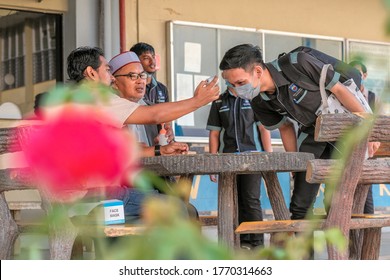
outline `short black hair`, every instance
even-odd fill
[[[84,46],[75,49],[71,52],[67,58],[67,72],[70,80],[77,82],[79,82],[84,79],[84,70],[89,66],[96,70],[101,66],[100,56],[104,56],[104,52],[101,48],[95,47]]]
[[[43,92],[36,95],[34,101],[34,112],[37,117],[41,116],[40,115],[40,111],[45,105],[45,100],[47,97],[49,93],[50,92]]]
[[[361,70],[362,70],[363,74],[367,73],[367,69],[365,65],[360,61],[359,60],[355,60],[353,61],[352,61],[348,64],[351,66],[356,68],[356,66],[360,66]]]
[[[131,51],[137,54],[137,56],[139,56],[146,52],[149,52],[154,55],[155,54],[155,50],[154,50],[153,46],[147,43],[141,42],[135,44],[130,48],[130,52]]]
[[[242,44],[234,47],[228,50],[225,54],[221,61],[219,66],[220,70],[227,70],[237,68],[242,68],[246,71],[252,70],[256,64],[264,68],[264,63],[262,57],[262,53],[260,47],[255,45],[249,44]]]

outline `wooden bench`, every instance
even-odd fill
[[[80,227],[80,235],[84,236],[82,235],[93,237],[117,237],[122,236],[141,235],[145,230],[145,226],[141,224],[118,224],[116,225],[106,225],[108,226],[100,225],[91,225]],[[217,225],[217,216],[200,216],[199,221],[201,226]]]
[[[256,221],[252,222],[243,222],[237,230],[240,234],[251,233],[267,233],[290,232],[302,232],[313,227],[317,230],[322,230],[326,229],[325,218],[320,217],[308,220],[271,220],[259,222]],[[371,228],[386,227],[390,226],[390,215],[376,214],[353,214],[351,218],[350,229],[358,229]]]
[[[42,203],[39,201],[8,201],[8,206],[15,219],[19,219],[20,217],[20,211],[25,210],[37,210],[42,209]]]
[[[41,225],[36,223],[24,223],[22,220],[21,215],[22,211],[29,210],[38,210],[42,209],[42,203],[39,201],[7,201],[9,209],[13,218],[17,224],[19,229],[19,232],[37,232]],[[17,239],[14,244],[14,255],[15,255],[19,254],[20,250],[20,241]]]
[[[23,224],[15,222],[15,212],[26,206],[33,207],[38,205],[27,205],[22,203],[16,204],[8,204],[5,198],[4,192],[14,190],[37,189],[31,179],[29,168],[22,168],[6,168],[0,170],[0,259],[11,259],[15,241],[22,231],[40,228],[48,233],[49,238],[50,256],[51,259],[70,259],[74,241],[77,235],[77,228],[68,220],[64,220],[63,224],[59,225],[50,224],[46,226],[37,224]],[[36,128],[39,122],[33,121],[23,121],[21,122],[11,122],[6,125],[3,122],[0,131],[0,155],[23,151],[23,145],[31,130]],[[42,201],[42,209],[47,213],[52,210],[51,198],[43,193],[40,193]]]
[[[365,201],[369,186],[374,183],[390,183],[390,158],[364,159],[367,141],[390,142],[390,116],[377,116],[369,135],[354,146],[350,157],[343,168],[342,176],[337,183],[332,198],[329,212],[325,219],[317,220],[303,220],[293,221],[287,219],[283,221],[263,221],[247,223],[242,223],[236,230],[236,234],[251,233],[291,232],[298,232],[303,230],[314,223],[315,229],[322,230],[334,227],[339,228],[348,241],[351,236],[349,252],[339,252],[332,246],[328,246],[328,259],[379,259],[379,253],[381,228],[390,226],[390,215],[362,215]],[[363,120],[360,116],[351,114],[329,114],[320,116],[317,120],[315,137],[316,141],[336,141],[347,131],[353,127],[361,127]],[[339,160],[324,160],[316,159],[309,161],[307,169],[307,181],[311,183],[323,183],[332,179],[332,168]],[[389,146],[385,144],[377,155],[389,156]],[[355,218],[353,214],[361,215]]]

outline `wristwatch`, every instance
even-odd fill
[[[161,145],[155,145],[154,148],[154,155],[156,156],[160,156],[161,154],[161,153],[160,149]]]

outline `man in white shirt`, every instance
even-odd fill
[[[128,51],[120,54],[114,57],[109,63],[112,70],[112,73],[115,78],[112,87],[118,90],[119,96],[133,102],[143,105],[148,105],[142,100],[145,94],[145,90],[147,75],[137,55],[133,52]],[[145,126],[137,124],[132,124],[128,127],[134,132],[136,132],[139,141],[143,142],[143,156],[152,156],[158,150],[161,155],[183,154],[182,148],[184,144],[188,147],[186,143],[171,142],[167,145],[163,146],[156,145],[148,138]],[[149,105],[152,107],[156,105]]]
[[[108,103],[102,103],[102,109],[115,119],[117,127],[121,127],[127,124],[156,124],[171,121],[191,112],[209,103],[218,98],[219,94],[219,87],[217,84],[217,76],[209,85],[203,80],[196,89],[193,97],[181,101],[145,106],[129,101],[114,94],[110,94]],[[72,51],[67,58],[67,71],[70,79],[78,83],[85,80],[98,82],[109,87],[115,80],[111,73],[119,69],[116,65],[122,65],[122,56],[115,57],[111,60],[117,62],[110,66],[104,57],[104,53],[100,48],[92,47],[81,47]],[[123,201],[126,215],[136,217],[140,215],[140,209],[145,195],[135,189],[124,186],[110,187],[105,189],[105,199],[119,199]],[[188,151],[188,145],[184,143],[179,143],[175,149],[184,152]],[[154,155],[160,155],[160,150],[154,150]],[[93,189],[89,192],[93,195]]]

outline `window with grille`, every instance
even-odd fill
[[[56,16],[44,14],[17,12],[11,13],[1,19],[0,38],[0,90],[6,90],[25,86],[25,75],[32,75],[33,84],[56,79]],[[25,73],[25,69],[26,55],[31,56],[32,54],[33,69],[32,73]],[[31,25],[33,39],[26,41],[25,29],[27,24]],[[33,53],[26,54],[26,46],[32,46]]]
[[[0,73],[2,78],[0,82],[0,89],[5,90],[24,86],[25,81],[24,76],[24,63],[25,59],[24,46],[24,38],[23,25],[19,24],[18,25],[2,29],[1,29],[0,33],[2,54],[1,59],[1,68]]]
[[[56,21],[54,16],[43,16],[38,19],[34,21],[33,28],[33,38],[34,42],[33,47],[33,61],[34,69],[33,82],[36,83],[54,79],[56,78],[56,66],[55,62],[56,56],[56,26],[55,28]]]

